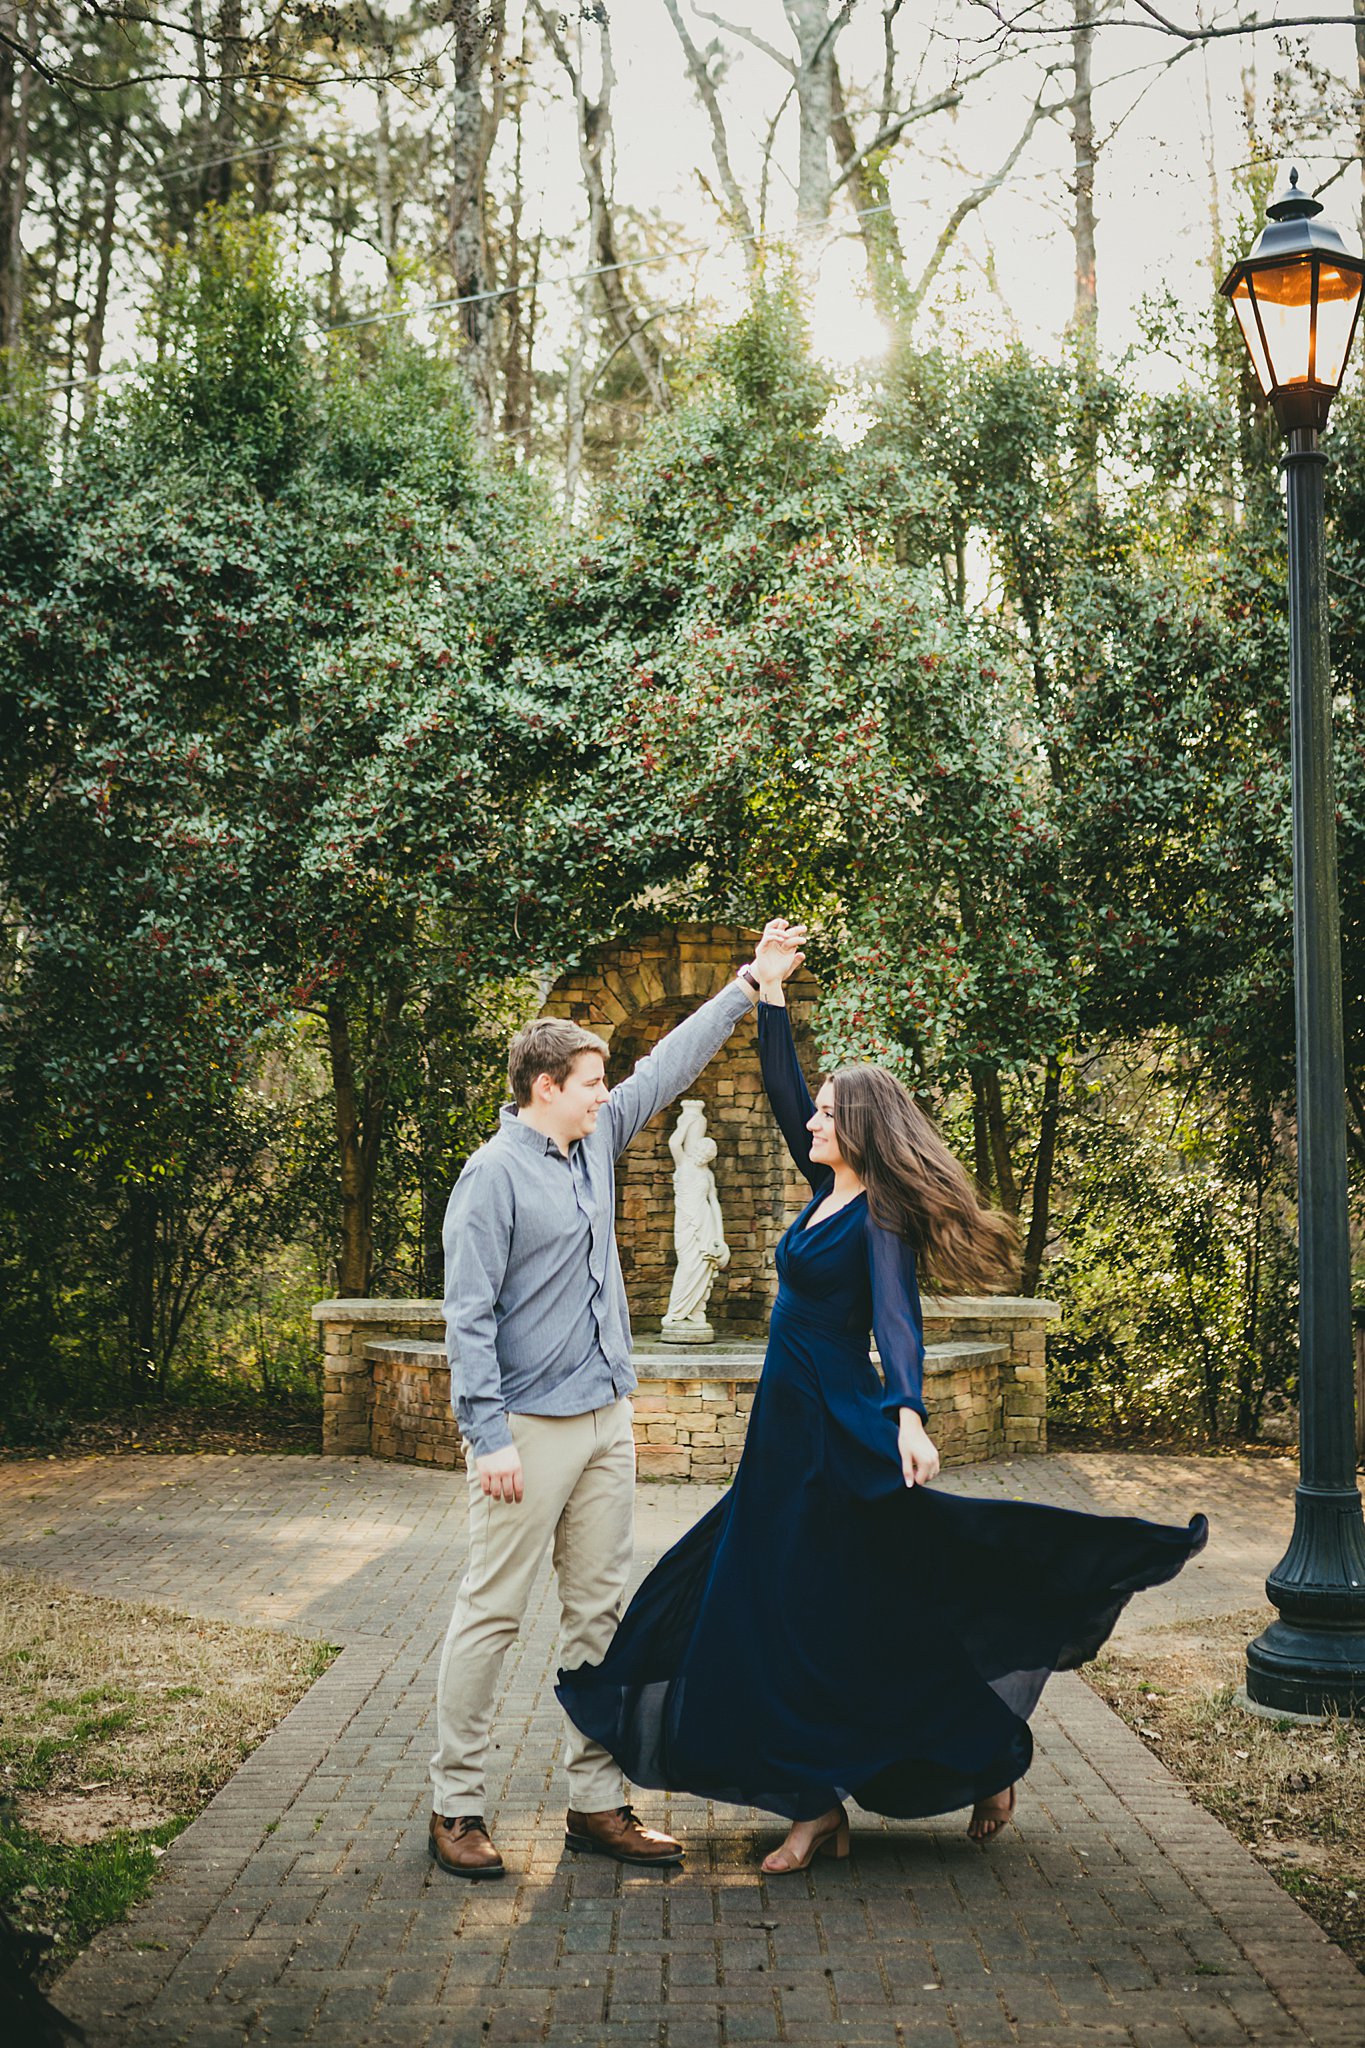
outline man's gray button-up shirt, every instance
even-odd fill
[[[615,1235],[615,1160],[649,1120],[692,1083],[754,1003],[747,985],[736,980],[667,1035],[607,1097],[593,1134],[572,1144],[568,1156],[505,1106],[495,1135],[468,1161],[452,1193],[444,1222],[446,1282],[445,1309],[453,1404],[462,1431],[481,1456],[511,1443],[507,1414],[573,1415],[606,1405],[635,1389],[629,1318]]]

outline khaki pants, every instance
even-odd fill
[[[551,1543],[561,1609],[561,1661],[565,1668],[601,1661],[618,1625],[633,1559],[635,1460],[631,1403],[623,1400],[579,1416],[557,1417],[511,1414],[508,1421],[523,1465],[525,1492],[520,1504],[489,1500],[482,1492],[469,1445],[469,1554],[441,1658],[437,1694],[437,1747],[431,1761],[434,1811],[449,1817],[484,1813],[488,1743],[502,1661],[522,1622],[534,1580]],[[585,1812],[606,1811],[625,1802],[622,1772],[605,1750],[571,1727],[565,1754],[571,1808]]]

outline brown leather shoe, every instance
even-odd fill
[[[429,1852],[433,1860],[446,1872],[471,1880],[500,1880],[506,1874],[503,1860],[491,1841],[487,1827],[481,1816],[446,1817],[433,1813],[429,1833]]]
[[[663,1833],[644,1827],[627,1804],[619,1808],[595,1813],[581,1813],[571,1809],[566,1816],[566,1846],[574,1850],[606,1856],[625,1863],[647,1865],[680,1864],[683,1856],[682,1844]]]

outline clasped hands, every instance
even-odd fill
[[[754,954],[752,971],[760,986],[760,992],[766,1000],[779,991],[782,985],[804,962],[807,927],[803,924],[792,924],[783,918],[773,918],[766,923]]]

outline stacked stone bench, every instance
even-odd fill
[[[455,1470],[464,1462],[453,1415],[440,1302],[429,1300],[341,1299],[317,1303],[312,1312],[324,1335],[324,1452],[337,1455],[364,1454]],[[926,1394],[931,1430],[948,1465],[1041,1452],[1046,1448],[1046,1329],[1061,1311],[1052,1302],[1020,1297],[925,1298]],[[634,1400],[640,1478],[724,1481],[738,1463],[764,1352],[761,1344],[721,1340],[705,1347],[670,1346],[646,1335],[637,1341],[634,1362],[640,1386]]]

